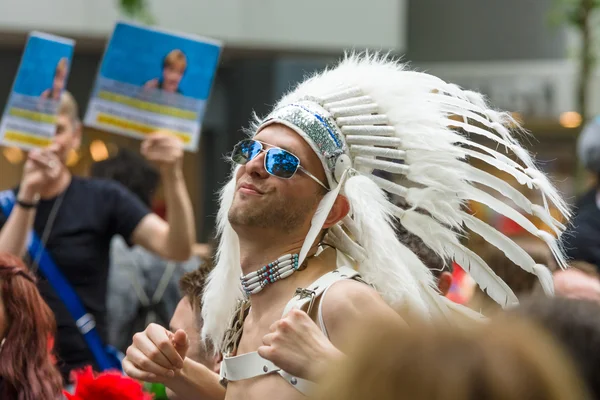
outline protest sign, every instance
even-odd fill
[[[171,131],[183,141],[185,150],[197,151],[202,120],[220,57],[221,45],[215,41],[193,36],[171,33],[153,28],[121,22],[116,25],[102,61],[84,121],[86,125],[119,134],[142,139],[160,129]]]
[[[44,147],[50,144],[55,134],[57,113],[61,94],[65,88],[70,68],[75,42],[70,39],[33,31],[28,38],[16,77],[5,109],[0,124],[0,143],[10,146],[16,146],[26,150]]]

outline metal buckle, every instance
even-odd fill
[[[299,297],[300,300],[310,297],[310,300],[307,311],[306,310],[307,314],[311,314],[310,313],[314,304],[314,301],[316,296],[316,292],[313,290],[302,288],[297,288],[295,294],[295,295]]]

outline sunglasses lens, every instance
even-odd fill
[[[257,156],[260,152],[262,148],[261,144],[259,142],[252,140],[244,140],[236,144],[232,153],[231,158],[234,162],[238,164],[243,165]]]
[[[299,159],[294,155],[282,149],[274,148],[267,150],[265,162],[267,172],[275,176],[287,179],[291,178],[297,170],[299,165]]]

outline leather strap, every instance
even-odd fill
[[[221,366],[220,374],[223,382],[244,380],[273,373],[277,373],[303,394],[309,396],[315,384],[307,380],[296,377],[282,370],[271,362],[260,357],[257,352],[252,352],[232,357],[224,356]],[[318,298],[334,283],[341,280],[350,279],[360,279],[359,273],[353,269],[348,267],[341,267],[322,276],[305,289],[298,289],[295,296],[290,300],[284,309],[283,317],[293,308],[303,309],[308,306],[308,313],[313,303]]]
[[[296,295],[289,301],[284,309],[283,316],[287,315],[292,308],[304,309],[308,305],[310,308],[315,299],[319,298],[329,286],[338,281],[348,279],[353,279],[359,276],[359,273],[350,267],[342,266],[322,276],[306,288],[297,290]],[[310,309],[306,309],[307,313],[309,313]]]
[[[221,377],[229,381],[237,381],[254,378],[260,376],[277,373],[289,383],[303,394],[308,396],[311,392],[315,384],[307,380],[295,377],[282,370],[270,361],[264,359],[256,352],[251,352],[239,356],[224,358],[221,367]]]

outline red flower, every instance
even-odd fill
[[[71,394],[65,393],[68,400],[146,400],[152,400],[152,396],[144,392],[140,383],[128,377],[122,375],[118,372],[106,372],[95,375],[90,366],[84,369],[73,373],[74,380],[76,384],[75,394]]]

